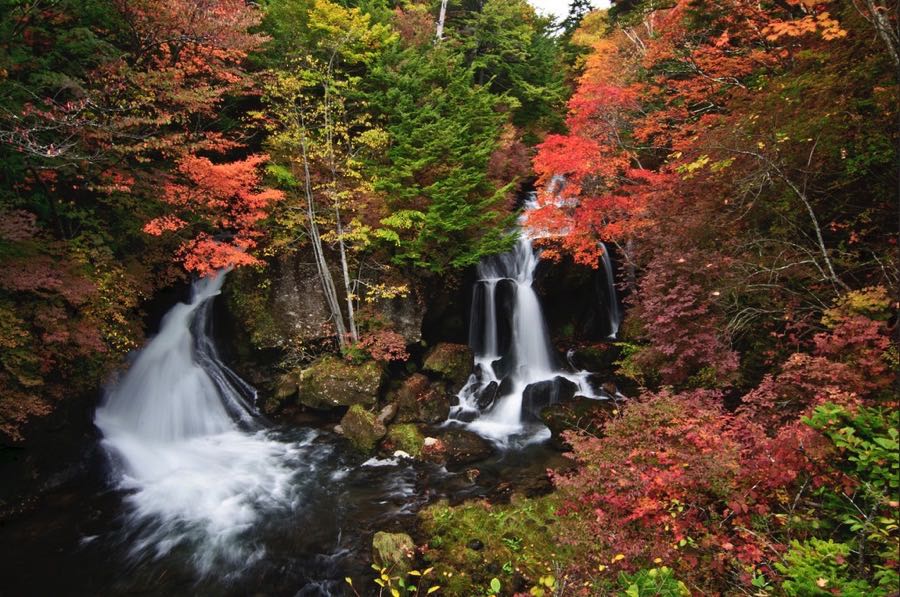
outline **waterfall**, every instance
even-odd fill
[[[114,465],[114,481],[126,494],[133,557],[162,557],[181,545],[191,549],[199,573],[236,574],[263,556],[262,548],[240,538],[256,522],[261,510],[288,506],[291,501],[291,463],[300,447],[274,440],[254,421],[253,408],[246,400],[256,398],[254,390],[221,362],[208,332],[211,304],[224,282],[225,272],[194,283],[191,303],[175,305],[164,317],[159,333],[142,349],[126,373],[108,391],[94,418],[103,435],[102,443]]]
[[[565,371],[557,365],[538,297],[533,288],[534,274],[540,260],[529,236],[523,231],[512,251],[484,259],[477,267],[477,279],[474,285],[470,329],[470,344],[475,354],[475,370],[458,395],[459,402],[451,411],[450,420],[464,423],[472,430],[502,445],[518,440],[531,441],[546,438],[549,431],[542,425],[537,424],[537,415],[542,407],[558,400],[568,390],[573,395],[596,399],[607,398],[603,393],[594,389],[589,381],[590,372],[584,371]],[[618,328],[618,305],[610,307],[610,325],[614,335]],[[604,267],[611,285],[613,277],[608,255],[604,249]],[[501,330],[508,329],[509,339],[501,338]],[[528,202],[525,210],[533,207],[533,202]],[[610,302],[616,302],[614,293]]]
[[[621,316],[615,284],[614,273],[611,259],[608,248],[605,243],[600,243],[602,250],[602,266],[605,274],[607,293],[607,310],[610,334],[608,338],[615,339],[617,336],[621,320]]]

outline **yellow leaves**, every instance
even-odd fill
[[[620,553],[613,557],[611,561],[614,563],[621,561],[621,560],[625,559],[625,555]]]
[[[432,586],[427,590],[426,594],[430,595],[431,594],[439,590],[440,588],[440,586]]]
[[[697,171],[703,168],[708,164],[710,160],[709,156],[704,154],[694,161],[690,163],[681,165],[676,168],[676,171],[683,175],[682,179],[687,180],[693,177]]]
[[[356,142],[361,145],[374,150],[382,149],[387,147],[390,141],[390,136],[388,132],[379,128],[373,128],[363,132],[356,137]]]

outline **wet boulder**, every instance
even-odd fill
[[[377,400],[384,373],[382,365],[371,361],[360,364],[354,364],[334,356],[325,356],[316,361],[309,367],[301,371],[297,376],[300,403],[311,408],[324,410],[340,406],[362,405],[373,406]]]
[[[412,569],[415,552],[415,543],[409,535],[404,533],[389,533],[381,531],[375,533],[372,543],[373,560],[376,566],[389,569],[391,576],[397,575],[403,578]]]
[[[440,435],[439,439],[443,449],[443,457],[447,464],[467,464],[484,460],[494,452],[493,446],[486,440],[475,433],[460,429],[452,429]]]
[[[451,383],[452,393],[457,393],[465,384],[474,369],[474,355],[468,346],[463,344],[439,343],[426,355],[423,366],[423,370],[433,375],[441,377]]]
[[[448,394],[442,382],[432,382],[424,375],[418,373],[409,377],[389,398],[398,404],[398,411],[395,421],[399,423],[418,423],[435,424],[445,421],[449,415],[450,403]]]
[[[394,424],[388,428],[387,433],[382,443],[382,449],[389,453],[393,453],[399,450],[414,458],[420,458],[423,451],[425,439],[415,424]]]
[[[489,408],[496,400],[500,395],[500,385],[496,382],[493,381],[476,393],[475,397],[478,407],[483,411]]]
[[[342,433],[357,450],[366,453],[372,452],[379,441],[386,435],[387,431],[383,423],[379,421],[375,414],[365,409],[362,405],[357,404],[350,407],[340,422],[340,428]]]
[[[569,401],[573,398],[578,388],[577,384],[565,378],[558,376],[550,380],[546,380],[530,384],[523,390],[522,407],[523,413],[529,416],[534,420],[540,419],[541,411],[548,406],[559,403]]]

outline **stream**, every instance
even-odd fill
[[[455,503],[480,496],[499,500],[513,491],[538,492],[547,490],[546,469],[567,465],[562,455],[548,446],[549,433],[533,414],[558,399],[560,383],[572,384],[576,395],[589,399],[607,399],[586,373],[561,366],[551,347],[538,298],[531,286],[539,257],[524,234],[512,252],[486,260],[479,266],[473,301],[470,341],[477,365],[444,426],[469,428],[492,441],[497,449],[493,457],[476,464],[479,475],[403,457],[380,459],[361,456],[330,430],[313,427],[281,427],[264,420],[255,410],[256,392],[220,360],[209,329],[211,305],[226,279],[226,272],[195,282],[190,303],[178,303],[166,314],[158,334],[147,343],[119,379],[110,384],[94,417],[97,439],[86,451],[79,476],[39,497],[20,513],[0,521],[0,544],[11,546],[0,560],[0,595],[283,595],[336,596],[348,594],[345,577],[353,577],[356,587],[371,587],[371,536],[378,531],[416,533],[416,514],[423,506],[443,498]]]

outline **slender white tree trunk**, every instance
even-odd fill
[[[331,312],[339,345],[342,349],[346,347],[347,341],[347,332],[339,302],[332,274],[325,258],[324,251],[316,220],[315,208],[312,194],[311,179],[307,154],[307,144],[305,124],[301,117],[301,149],[304,172],[304,187],[307,203],[307,215],[311,242],[324,295]]]
[[[443,38],[443,34],[447,8],[448,0],[442,0],[441,5],[436,31],[436,42],[440,42]]]

